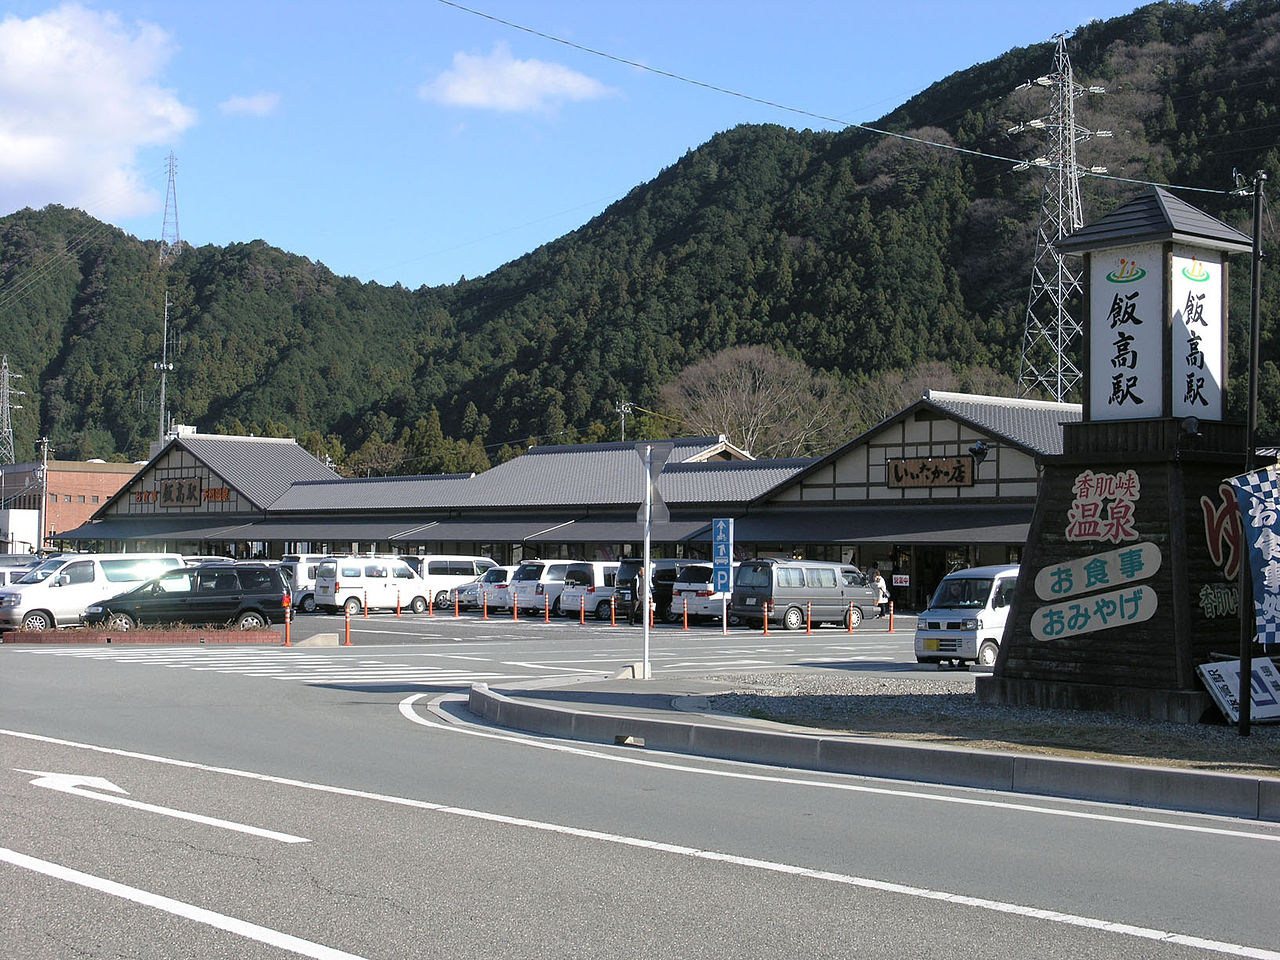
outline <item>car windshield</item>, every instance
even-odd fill
[[[50,559],[30,570],[14,582],[21,584],[37,583],[42,582],[66,563],[66,559]]]
[[[539,563],[527,563],[521,565],[513,574],[511,578],[514,581],[536,581],[540,579],[545,564]]]
[[[990,595],[993,582],[991,578],[956,577],[944,579],[936,591],[931,603],[932,608],[947,609],[979,609],[985,606],[987,600]]]

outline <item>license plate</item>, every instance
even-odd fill
[[[924,641],[924,649],[927,651],[937,651],[940,649],[939,644],[939,640],[936,638],[926,638]]]
[[[747,605],[756,605],[757,598],[753,597],[749,597],[745,599]]]

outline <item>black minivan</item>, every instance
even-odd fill
[[[230,625],[243,630],[263,629],[273,623],[283,622],[291,598],[279,569],[262,563],[214,563],[175,569],[126,593],[89,606],[81,620],[87,625],[104,625],[116,631],[127,631],[144,624]]]

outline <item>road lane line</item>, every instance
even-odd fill
[[[0,729],[3,735],[263,782],[434,812],[474,820],[530,829],[548,833],[661,852],[695,859],[722,862],[760,871],[797,876],[860,888],[971,907],[984,910],[1201,949],[1252,960],[1280,960],[1280,952],[1272,950],[1021,905],[787,864],[582,828],[354,789],[322,784],[83,743],[17,731]],[[1236,838],[1252,835],[1232,833]],[[1260,835],[1264,839],[1279,839]]]
[[[366,960],[361,956],[333,948],[236,918],[221,914],[178,900],[82,872],[62,865],[32,857],[0,847],[0,860],[21,868],[160,910],[315,960]]]
[[[901,788],[876,787],[859,784],[841,783],[775,775],[695,767],[674,762],[617,755],[538,738],[533,735],[517,735],[429,721],[412,710],[415,703],[429,694],[417,693],[406,697],[399,706],[402,716],[414,723],[434,729],[445,730],[487,739],[502,740],[527,746],[630,765],[645,766],[698,775],[793,785],[977,807],[985,807],[1044,815],[1224,836],[1280,843],[1280,834],[1268,834],[1143,819],[1075,810],[1067,810],[1010,801],[929,793]],[[713,758],[717,762],[736,763]]]

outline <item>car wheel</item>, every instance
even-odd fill
[[[256,611],[246,611],[239,616],[235,623],[236,628],[242,630],[259,630],[264,629],[268,626],[265,617],[260,613]]]
[[[798,630],[804,626],[805,619],[804,614],[798,607],[789,607],[785,612],[783,618],[783,625],[788,630]]]
[[[362,605],[360,600],[355,597],[350,597],[345,602],[342,608],[346,614],[353,616],[359,614],[362,610]]]
[[[983,643],[979,649],[977,663],[984,668],[990,668],[994,666],[998,655],[998,645],[990,641]]]
[[[847,630],[852,630],[857,628],[863,620],[863,616],[860,608],[855,605],[847,611],[844,620],[845,626]]]
[[[659,612],[659,616],[662,622],[669,623],[675,623],[680,621],[683,616],[683,610],[676,610],[675,605],[667,605]]]
[[[550,616],[563,617],[564,613],[561,606],[560,600],[558,597],[552,604],[550,610]]]
[[[23,618],[22,625],[22,630],[38,632],[52,629],[55,625],[51,615],[43,611],[32,611]]]
[[[119,632],[127,632],[133,630],[136,624],[133,618],[128,614],[121,612],[117,612],[109,615],[106,621],[106,626],[111,630]]]
[[[435,595],[434,600],[435,608],[441,610],[447,609],[449,605],[449,596],[448,591],[443,591],[443,590]]]
[[[426,612],[428,604],[425,597],[417,596],[413,598],[411,605],[411,609],[413,613],[420,614]]]
[[[610,619],[610,605],[607,603],[599,603],[594,612],[595,618],[599,621],[606,621]]]
[[[300,608],[304,613],[313,613],[317,608],[317,604],[313,595],[308,594],[301,599]]]

